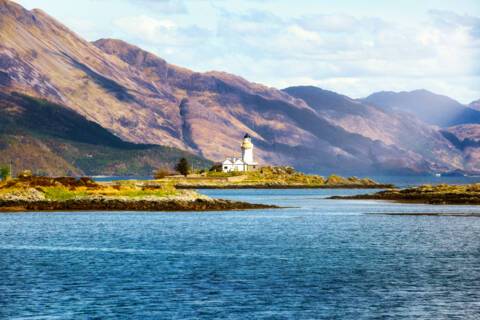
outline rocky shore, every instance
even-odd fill
[[[40,211],[213,211],[276,208],[276,206],[209,198],[192,190],[176,190],[173,186],[152,182],[131,181],[127,182],[98,183],[86,178],[77,179],[73,178],[61,178],[30,177],[8,181],[0,185],[0,212]]]
[[[363,194],[351,196],[334,196],[329,199],[348,199],[381,200],[414,203],[421,203],[439,205],[445,204],[460,205],[480,205],[480,184],[454,185],[441,184],[436,186],[428,185],[403,189],[391,189],[371,194]]]
[[[130,200],[110,198],[111,199],[74,199],[62,201],[42,200],[44,201],[26,201],[22,200],[12,201],[0,201],[0,212],[42,211],[214,211],[277,208],[275,206],[217,199],[207,199],[199,198],[194,200],[154,199],[144,200],[146,199]]]

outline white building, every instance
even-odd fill
[[[241,158],[232,157],[228,158],[222,162],[222,172],[243,171],[247,171],[256,170],[258,165],[254,160],[253,153],[253,144],[250,135],[246,134],[243,139],[241,146],[242,154]]]

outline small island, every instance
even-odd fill
[[[265,166],[252,171],[237,171],[225,172],[212,170],[187,176],[161,176],[161,181],[170,181],[179,189],[284,189],[323,188],[327,189],[334,188],[359,189],[380,189],[393,188],[394,186],[390,184],[380,184],[368,178],[347,177],[347,178],[336,175],[331,175],[326,178],[319,175],[311,175],[296,171],[294,168],[282,166]]]
[[[329,199],[343,199],[378,200],[383,200],[410,203],[420,203],[438,205],[480,205],[480,184],[452,185],[441,184],[437,185],[425,185],[402,189],[390,189],[371,194],[364,194],[349,196],[334,196]]]
[[[153,181],[130,181],[96,182],[89,178],[57,177],[58,178],[30,176],[27,175],[5,181],[0,183],[0,211],[5,212],[40,211],[211,211],[277,208],[276,206],[217,199],[213,199],[192,190],[177,190],[172,183]]]

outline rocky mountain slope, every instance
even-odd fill
[[[359,102],[345,97],[322,91],[312,100],[307,96],[287,90],[283,91],[250,82],[237,76],[220,72],[198,73],[169,64],[161,58],[120,40],[105,39],[89,43],[40,10],[29,11],[10,1],[0,0],[0,91],[10,95],[15,92],[44,99],[69,109],[106,129],[123,140],[137,143],[156,144],[180,148],[215,161],[239,153],[239,140],[246,132],[251,135],[256,146],[257,161],[266,164],[287,164],[308,171],[362,174],[367,173],[414,173],[463,169],[461,151],[431,127],[412,117]]]
[[[12,164],[15,172],[27,169],[39,174],[62,175],[151,175],[154,169],[164,166],[173,167],[180,157],[186,157],[197,167],[212,165],[209,161],[174,148],[125,142],[94,122],[88,121],[77,113],[62,106],[53,104],[47,101],[18,94],[9,95],[0,93],[0,164]]]
[[[466,125],[461,125],[450,127],[442,131],[442,133],[455,147],[463,152],[464,160],[464,170],[468,172],[480,172],[480,124],[464,124]]]
[[[435,94],[426,90],[416,90],[408,92],[386,92],[388,91],[374,93],[360,101],[383,108],[389,108],[403,111],[411,113],[427,123],[443,127],[451,126],[470,123],[480,123],[480,111],[474,109],[461,104],[457,101],[446,96]]]
[[[292,96],[302,99],[328,121],[352,133],[360,134],[376,141],[380,141],[386,145],[396,146],[409,156],[396,160],[398,166],[405,165],[405,161],[417,161],[426,161],[429,168],[438,171],[444,171],[446,167],[458,169],[463,167],[463,159],[462,152],[455,147],[450,141],[446,139],[436,127],[428,125],[409,113],[372,106],[333,92],[310,86],[300,86],[283,89]]]

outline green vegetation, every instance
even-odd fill
[[[305,188],[350,187],[367,188],[392,187],[389,185],[378,185],[375,181],[368,179],[362,179],[354,177],[344,178],[336,175],[332,175],[327,178],[317,175],[310,175],[299,172],[291,167],[279,167],[265,166],[256,171],[240,172],[227,172],[209,171],[201,175],[192,176],[187,179],[182,179],[177,181],[177,187],[186,188],[245,188],[249,187],[256,188],[290,188]]]
[[[269,208],[276,208],[276,206],[258,204],[209,198],[191,190],[177,190],[172,181],[121,181],[98,183],[88,178],[60,177],[56,178],[32,176],[0,182],[0,212],[25,211],[63,211],[67,210],[140,211],[200,211],[223,210],[235,210]]]
[[[171,182],[166,182],[162,183],[145,181],[118,181],[107,183],[98,183],[88,178],[77,179],[69,177],[54,178],[33,176],[24,176],[7,182],[0,185],[0,195],[17,195],[24,196],[28,194],[35,195],[37,200],[64,201],[74,199],[82,199],[99,197],[104,198],[130,198],[161,197],[172,196],[179,193]]]
[[[246,173],[244,172],[233,171],[233,172],[214,171],[210,171],[205,175],[208,177],[220,178],[224,178],[240,176],[246,175]]]
[[[7,180],[10,176],[11,175],[10,168],[9,166],[1,166],[0,169],[0,178],[2,181]]]
[[[63,201],[76,198],[85,197],[87,194],[85,190],[80,191],[75,189],[71,190],[66,188],[62,186],[59,186],[55,187],[45,187],[40,189],[39,191],[43,192],[45,197],[45,199],[50,200]]]
[[[0,108],[0,163],[8,163],[15,159],[17,170],[31,169],[34,174],[56,175],[105,175],[128,176],[151,176],[155,169],[161,167],[173,168],[180,158],[185,158],[191,164],[198,168],[211,166],[212,162],[203,158],[175,148],[145,144],[136,144],[124,141],[99,125],[86,119],[68,108],[44,100],[14,93],[9,95],[0,94],[0,103],[10,107],[6,108]]]
[[[175,167],[175,170],[186,177],[189,173],[191,169],[187,159],[182,157]]]

